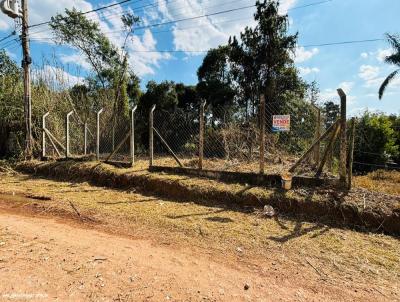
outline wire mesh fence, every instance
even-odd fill
[[[203,114],[200,110],[185,111],[179,108],[173,111],[155,110],[154,115],[154,166],[181,166],[193,168],[199,166],[200,156],[202,164],[201,168],[208,170],[260,173],[260,161],[265,163],[265,173],[281,173],[288,170],[326,129],[320,112],[312,104],[301,101],[293,101],[284,103],[266,103],[264,113],[260,109],[254,112],[244,112],[236,108],[207,106]],[[327,145],[326,140],[316,146],[315,150],[301,166],[301,173],[311,172],[317,165],[323,149]],[[333,162],[338,156],[338,149],[335,144],[327,157],[327,161]],[[264,150],[261,154],[261,137],[263,132]],[[265,127],[261,128],[261,122],[265,122]],[[200,145],[201,138],[204,143]],[[329,169],[334,173],[333,167]],[[204,127],[200,127],[203,121]]]
[[[154,165],[165,166],[170,166],[174,163],[179,166],[194,167],[198,167],[199,143],[199,113],[195,111],[186,111],[181,109],[177,109],[173,111],[161,110],[154,110],[154,117],[153,128],[154,134]]]
[[[340,129],[337,116],[326,116],[314,105],[304,101],[295,100],[283,102],[266,102],[264,106],[247,110],[233,107],[209,106],[190,109],[175,108],[167,110],[156,108],[152,116],[153,127],[149,128],[151,116],[148,110],[132,111],[122,116],[114,116],[111,111],[93,112],[83,119],[73,113],[69,116],[69,157],[79,157],[87,155],[98,155],[100,160],[133,163],[133,156],[148,161],[150,152],[150,137],[153,136],[153,166],[170,167],[182,167],[218,171],[248,172],[253,173],[280,174],[289,171],[302,175],[335,176],[339,173],[340,151],[339,133]],[[47,156],[66,157],[66,112],[62,113],[50,113],[46,118]],[[354,166],[390,167],[390,158],[381,152],[373,152],[366,147],[371,146],[371,135],[357,122]]]

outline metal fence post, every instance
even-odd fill
[[[346,178],[347,170],[346,172],[347,151],[347,147],[346,126],[347,128],[346,121],[346,95],[344,91],[340,88],[337,91],[339,95],[341,100],[340,121],[341,126],[340,131],[340,150],[339,171],[340,183],[343,185],[347,184],[346,183]]]
[[[348,180],[347,187],[349,191],[352,187],[353,164],[354,152],[355,131],[355,119],[354,116],[351,120],[351,124],[350,139],[349,146],[348,165]]]
[[[150,167],[153,166],[154,156],[154,134],[153,130],[154,120],[154,111],[156,107],[154,104],[150,111],[149,116],[149,154],[150,164],[149,162]]]
[[[135,111],[137,110],[137,106],[135,106],[131,111],[131,122],[130,129],[131,127],[130,144],[130,150],[131,160],[131,164],[133,167],[135,160]]]
[[[198,166],[199,170],[202,170],[203,168],[204,147],[204,135],[205,127],[204,123],[205,107],[206,103],[207,102],[203,101],[200,106],[199,127],[199,159]]]
[[[262,94],[260,97],[260,109],[259,107],[260,113],[260,174],[264,174],[265,170],[265,138],[266,118],[266,111],[265,96]]]
[[[100,115],[103,111],[103,108],[96,113],[96,160],[99,161],[100,157]]]
[[[70,116],[74,113],[74,111],[70,111],[68,114],[67,112],[65,124],[66,134],[65,132],[66,138],[65,136],[66,141],[65,158],[68,158],[70,154],[70,145],[69,128],[69,120]]]
[[[42,116],[42,158],[43,160],[46,156],[46,118],[49,114],[49,111]]]

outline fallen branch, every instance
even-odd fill
[[[70,205],[79,217],[82,218],[81,215],[74,205],[70,200],[69,203]]]

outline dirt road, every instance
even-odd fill
[[[53,220],[19,216],[1,213],[0,218],[1,237],[0,282],[0,299],[6,300],[77,301],[83,300],[98,301],[281,301],[296,301],[346,300],[346,295],[342,296],[337,292],[314,291],[297,286],[293,278],[284,280],[275,273],[263,272],[255,269],[214,262],[211,255],[184,252],[164,246],[155,245],[148,241],[127,239],[72,225],[62,224]]]
[[[190,254],[163,246],[156,246],[147,241],[126,239],[46,219],[30,218],[2,213],[0,217],[1,234],[0,287],[1,298],[32,298],[36,300],[44,300],[75,301],[79,300],[130,301],[240,301],[299,300],[312,298],[319,299],[324,297],[324,293],[317,294],[308,292],[270,276],[241,267],[230,267],[222,263],[214,262],[209,255]]]

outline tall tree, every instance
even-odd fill
[[[288,34],[288,16],[279,14],[279,1],[271,0],[258,1],[256,3],[257,10],[254,17],[257,22],[255,28],[246,27],[244,31],[240,36],[240,44],[236,37],[230,40],[230,45],[232,48],[232,58],[235,63],[235,67],[236,75],[247,96],[256,95],[253,99],[257,100],[260,93],[265,93],[268,102],[273,102],[278,101],[283,94],[290,90],[297,90],[299,82],[304,94],[304,86],[301,80],[298,78],[292,57],[294,53],[297,41],[297,34],[291,35]],[[246,85],[252,88],[246,88]]]
[[[387,37],[388,41],[391,45],[394,51],[394,53],[386,57],[385,60],[386,63],[391,64],[397,67],[397,69],[388,75],[381,85],[379,91],[379,99],[382,99],[384,93],[389,84],[395,79],[398,75],[400,71],[400,36],[396,35],[387,34]]]
[[[199,96],[207,101],[206,102],[214,107],[227,106],[232,106],[234,100],[235,92],[232,85],[229,62],[230,54],[230,50],[228,46],[220,46],[217,48],[209,50],[197,72],[199,81],[197,88]]]
[[[128,110],[128,54],[126,47],[129,37],[133,34],[134,26],[139,22],[139,18],[127,13],[121,17],[121,21],[126,33],[123,44],[120,48],[112,44],[105,34],[101,30],[97,22],[87,19],[85,15],[75,9],[69,10],[67,8],[64,15],[59,14],[51,18],[50,26],[55,34],[57,41],[61,44],[68,44],[80,50],[92,67],[95,74],[91,81],[91,86],[99,85],[104,91],[113,92],[112,111],[112,116],[116,117],[127,116]],[[116,120],[113,123],[115,127]]]

